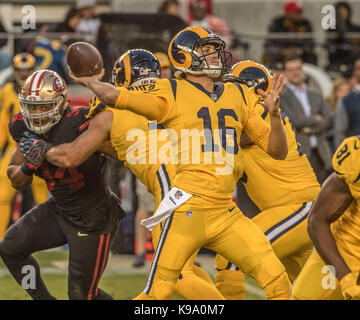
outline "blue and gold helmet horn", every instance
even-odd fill
[[[115,63],[112,72],[112,77],[111,82],[117,87],[121,86],[125,86],[142,85],[147,84],[151,81],[160,77],[160,70],[161,72],[160,64],[157,58],[150,51],[142,49],[132,49],[123,54]]]
[[[272,78],[271,72],[263,65],[251,60],[244,60],[234,65],[230,73],[224,75],[223,80],[225,82],[235,82],[247,85],[251,91],[257,94],[257,89],[262,89],[265,93],[269,94],[271,88]]]
[[[175,76],[183,75],[187,73],[201,75],[206,75],[212,78],[217,78],[230,71],[232,57],[231,53],[225,50],[226,44],[224,40],[209,30],[205,28],[197,26],[192,26],[181,31],[171,40],[168,50],[168,55],[172,66],[175,71]],[[206,56],[218,53],[218,65],[209,65],[206,59]],[[207,53],[203,53],[203,47],[207,45],[213,45],[215,48],[215,52]]]

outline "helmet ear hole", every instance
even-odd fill
[[[184,63],[186,59],[186,57],[184,53],[180,52],[175,54],[174,55],[175,60],[180,61],[178,62]]]
[[[185,63],[186,57],[185,59],[185,55],[181,54],[181,57],[178,59],[182,64]]]

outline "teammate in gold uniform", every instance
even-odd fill
[[[172,78],[172,73],[171,64],[169,59],[166,53],[162,52],[155,52],[154,54],[158,59],[160,63],[161,71],[161,78],[165,78],[170,79]]]
[[[291,294],[292,299],[303,300],[319,300],[360,299],[360,188],[360,136],[352,136],[344,140],[335,152],[332,161],[334,172],[324,183],[309,215],[308,232],[314,244],[314,250],[301,271],[293,286]]]
[[[244,137],[241,142],[244,164],[244,175],[241,179],[248,195],[261,211],[252,219],[268,238],[276,255],[284,265],[289,277],[290,281],[294,281],[306,259],[310,254],[313,245],[307,233],[307,219],[312,203],[316,198],[320,188],[308,159],[297,142],[293,128],[287,116],[282,113],[282,118],[287,138],[288,148],[288,155],[284,161],[274,160],[258,146],[253,144],[248,138]],[[245,293],[245,286],[243,273],[221,256],[217,254],[215,267],[218,272],[216,276],[216,285],[226,299],[244,299]],[[243,61],[233,66],[232,72],[224,77],[225,81],[233,81],[246,84],[252,91],[261,88],[266,92],[270,89],[271,81],[271,74],[264,66],[253,61]],[[270,122],[268,111],[260,100],[256,107],[256,111],[265,121]],[[269,191],[274,190],[276,197]],[[245,215],[252,217],[250,213]]]
[[[156,155],[168,142],[167,134],[165,129],[158,129],[156,124],[150,122],[144,117],[125,110],[118,110],[106,107],[95,96],[89,103],[90,108],[89,115],[92,119],[88,129],[85,134],[80,135],[73,143],[56,146],[48,151],[47,160],[57,165],[71,167],[83,162],[87,157],[101,146],[105,141],[110,140],[115,155],[110,147],[107,152],[113,157],[123,161],[125,166],[130,169],[155,197],[155,207],[157,208],[163,198],[170,189],[171,182],[175,175],[175,165],[160,163]],[[112,82],[118,87],[126,86],[132,91],[146,91],[148,87],[160,74],[160,65],[155,56],[149,50],[135,49],[127,52],[114,63]],[[200,299],[205,300],[215,300],[224,299],[216,288],[208,274],[202,269],[194,265],[197,251],[186,263],[176,284],[176,293],[188,300]],[[162,226],[159,226],[152,231],[154,249],[156,248],[159,240]],[[79,145],[87,148],[79,150]],[[167,139],[157,138],[162,136]]]
[[[132,92],[123,88],[119,89],[98,80],[102,75],[91,77],[77,78],[73,76],[75,80],[91,89],[105,103],[116,108],[129,110],[163,124],[175,137],[172,141],[176,165],[176,176],[172,184],[172,188],[163,200],[154,216],[142,222],[150,229],[162,221],[166,222],[155,253],[155,257],[144,292],[149,299],[170,299],[174,292],[175,285],[184,264],[195,251],[203,246],[218,252],[257,280],[269,299],[288,299],[290,282],[283,266],[274,253],[269,242],[259,228],[249,219],[243,215],[232,200],[232,194],[238,178],[243,172],[242,152],[239,146],[241,131],[244,130],[252,140],[275,158],[284,159],[287,154],[286,138],[278,107],[278,98],[283,86],[282,77],[275,76],[269,96],[260,90],[270,114],[271,126],[257,115],[253,107],[257,102],[257,98],[245,85],[214,83],[214,79],[219,77],[223,72],[228,71],[230,54],[225,51],[225,42],[210,31],[200,27],[189,27],[179,32],[170,43],[168,52],[171,63],[176,70],[176,76],[183,78],[174,80],[159,79],[152,85],[147,93]],[[187,139],[193,134],[192,144]]]
[[[0,91],[0,149],[1,151],[0,166],[0,239],[2,239],[10,222],[11,210],[11,205],[17,191],[12,187],[11,182],[7,175],[7,168],[12,154],[16,148],[16,143],[11,136],[8,128],[10,119],[16,114],[20,112],[20,103],[18,99],[18,95],[21,86],[27,77],[34,71],[35,63],[35,59],[31,54],[21,53],[13,57],[14,76],[14,80],[6,83]],[[35,177],[31,186],[35,203],[41,203],[47,200],[47,192],[46,185],[40,178]]]

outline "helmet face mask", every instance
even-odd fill
[[[176,71],[176,76],[185,73],[200,75],[205,75],[212,78],[217,78],[223,74],[230,71],[231,67],[231,61],[232,57],[231,53],[225,50],[226,44],[221,38],[205,28],[197,27],[188,27],[176,35],[170,43],[168,54],[173,67]],[[217,54],[217,63],[213,64],[209,63],[210,57]],[[213,46],[213,50],[210,50],[212,52],[205,52],[209,50],[204,50],[208,46]]]
[[[194,67],[194,71],[198,71],[202,72],[210,77],[218,78],[221,74],[230,70],[229,66],[231,66],[231,54],[224,49],[226,45],[224,41],[220,39],[220,40],[208,38],[206,38],[195,41],[193,51],[195,55],[199,54],[194,60],[196,61],[198,59],[202,62],[199,68]],[[212,56],[217,55],[217,64],[210,64],[208,61],[208,57]],[[213,52],[205,53],[203,48],[208,46],[212,46],[214,48]],[[197,52],[201,50],[201,55]]]
[[[62,114],[60,109],[64,102],[64,97],[60,96],[54,100],[36,102],[35,105],[33,101],[21,99],[20,101],[21,105],[21,114],[23,115],[24,121],[28,129],[34,132],[39,134],[43,134],[49,131],[54,125],[58,123],[61,118]],[[41,112],[36,112],[36,109],[41,109]]]
[[[117,87],[124,86],[130,86],[145,85],[150,83],[160,77],[161,70],[159,61],[151,52],[143,49],[134,49],[128,51],[124,54],[115,62],[112,73],[112,78],[111,82]]]
[[[59,122],[67,104],[66,98],[67,94],[64,80],[55,72],[48,70],[40,70],[35,72],[30,76],[26,80],[19,95],[20,105],[20,111],[24,119],[24,122],[28,129],[38,134],[42,134],[46,133],[55,125]]]

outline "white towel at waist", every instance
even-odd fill
[[[174,211],[174,210],[180,206],[193,196],[193,195],[186,193],[186,192],[175,187],[173,187],[165,196],[158,207],[155,213],[152,217],[145,219],[141,220],[141,224],[143,225],[151,231],[155,228],[157,224],[168,218]]]

